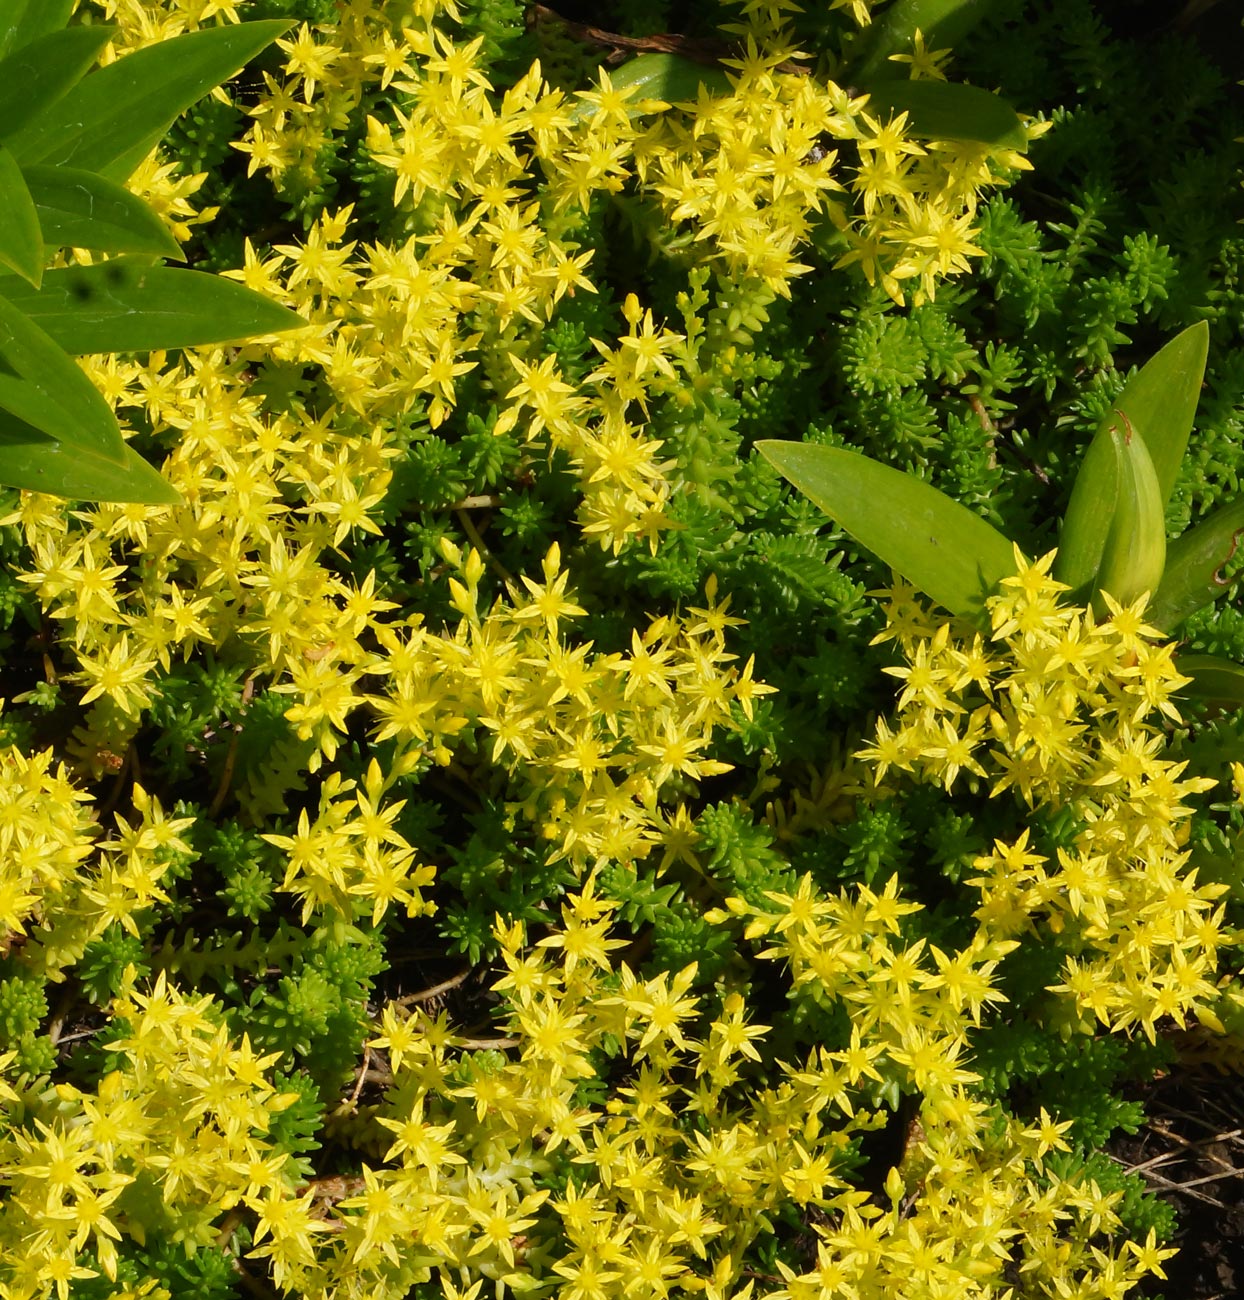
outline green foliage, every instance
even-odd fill
[[[301,951],[270,989],[265,981],[255,988],[240,1019],[253,1040],[265,1050],[280,1053],[283,1070],[304,1069],[323,1094],[341,1084],[344,1064],[359,1058],[370,1025],[367,1006],[376,976],[387,967],[383,953],[374,938],[360,934],[345,942],[324,941]]]
[[[0,259],[31,284],[6,279],[0,292],[0,352],[10,377],[0,394],[6,448],[0,472],[6,484],[88,500],[176,502],[181,498],[125,443],[111,411],[62,353],[174,347],[293,327],[300,319],[244,288],[186,272],[128,267],[117,259],[98,267],[73,267],[43,275],[46,249],[70,246],[120,253],[180,254],[176,243],[155,215],[118,185],[153,148],[180,112],[256,55],[284,29],[285,23],[258,23],[191,33],[84,76],[112,31],[103,27],[52,30],[24,21],[8,31],[9,54],[0,68],[5,97],[0,173],[4,215],[0,223]],[[44,6],[48,28],[64,25],[70,11]]]
[[[100,1275],[69,1280],[75,1297],[158,1285],[174,1297],[368,1287],[379,1297],[595,1286],[575,1269],[625,1238],[609,1294],[652,1288],[636,1271],[646,1249],[674,1255],[673,1289],[817,1290],[820,1238],[860,1293],[930,1295],[969,1285],[957,1253],[981,1200],[1012,1207],[1040,1186],[1063,1217],[1044,1239],[1031,1224],[972,1255],[970,1286],[1085,1287],[1128,1238],[1171,1237],[1168,1212],[1094,1149],[1143,1122],[1136,1087],[1167,1061],[1159,1050],[1074,1020],[1053,993],[1086,927],[1026,930],[984,978],[1007,998],[971,1014],[935,977],[978,933],[981,864],[1018,825],[1006,792],[921,785],[893,772],[878,785],[852,755],[895,702],[897,656],[873,594],[891,575],[875,553],[784,483],[758,441],[868,459],[958,503],[1008,573],[1013,552],[1046,553],[1093,439],[1127,469],[1123,408],[1149,451],[1169,535],[1199,538],[1183,589],[1229,597],[1181,615],[1190,651],[1244,658],[1231,556],[1244,420],[1242,203],[1227,183],[1244,127],[1230,87],[1192,35],[1146,41],[1112,3],[997,4],[962,43],[943,34],[961,6],[894,0],[856,43],[849,5],[792,17],[810,72],[774,74],[792,100],[871,62],[896,79],[952,43],[955,82],[894,80],[874,101],[960,117],[941,130],[961,141],[985,129],[952,100],[965,82],[1055,123],[1022,160],[937,149],[1015,180],[1006,197],[974,192],[970,266],[912,303],[920,277],[836,265],[864,236],[835,219],[854,205],[858,141],[797,117],[790,187],[837,150],[843,190],[823,193],[777,275],[737,268],[730,238],[671,211],[694,196],[677,175],[652,183],[666,129],[691,148],[690,116],[590,110],[606,48],[513,0],[464,0],[437,28],[495,88],[432,93],[413,7],[254,0],[244,17],[295,24],[226,94],[194,103],[164,137],[170,177],[138,176],[151,210],[106,189],[114,245],[177,230],[193,272],[143,271],[165,299],[224,269],[296,306],[311,328],[238,348],[82,362],[143,453],[166,452],[186,504],[177,511],[71,511],[8,493],[1,542],[2,780],[30,783],[43,839],[10,861],[57,864],[13,938],[0,985],[0,1046],[12,1051],[10,1124],[40,1155],[7,1155],[5,1224],[18,1241],[44,1241],[21,1215],[49,1198],[19,1167],[48,1163],[43,1125],[96,1134],[89,1112],[199,1115],[211,1193],[168,1154],[172,1130],[127,1145],[115,1284],[99,1237],[70,1251]],[[1166,341],[1210,324],[1195,434],[1169,474],[1125,396]],[[514,85],[535,55],[576,116],[574,149],[613,148],[624,119],[638,131],[577,202],[566,192],[567,139],[521,169],[534,121]],[[1241,813],[1223,793],[1193,798],[1187,849],[1238,928],[1244,878]],[[1182,695],[1165,756],[1228,781],[1241,744],[1236,721]],[[760,22],[731,5],[598,5],[605,31],[722,39],[721,22]],[[1022,819],[1052,874],[1093,824],[1082,806],[1037,804]],[[132,285],[117,285],[113,311],[73,312],[57,337],[75,347],[157,342],[125,327]],[[769,177],[742,136],[687,166],[687,183]],[[51,306],[104,278],[111,263],[47,269],[38,295],[7,277],[14,299]],[[21,172],[46,234],[82,218],[33,163]],[[514,387],[544,361],[572,392],[544,423]],[[773,190],[752,206],[768,257],[801,220]],[[924,1035],[972,1079],[932,1087],[910,1059]],[[861,1196],[877,1211],[881,1251],[842,1246]],[[589,256],[583,282],[554,300],[551,253]],[[112,651],[137,684],[80,701]],[[1068,1127],[1073,1152],[1037,1155],[1041,1108]],[[803,880],[817,908],[812,959],[796,951]],[[665,685],[642,684],[634,641],[652,634]],[[17,769],[43,745],[72,764],[65,778]],[[502,313],[503,280],[531,284],[533,316]],[[961,1170],[954,1180],[921,1167],[920,1131]],[[437,173],[398,194],[386,153]],[[921,1233],[940,1276],[926,1286],[905,1253]],[[696,1247],[689,1199],[726,1226]],[[1092,1228],[1090,1183],[1124,1198]],[[241,329],[187,293],[183,315]],[[690,651],[672,635],[699,622],[719,627]],[[386,40],[413,65],[380,82]],[[70,788],[94,794],[80,825],[63,806]],[[123,7],[122,69],[142,40]],[[522,248],[503,250],[500,227],[516,213]],[[656,65],[608,65],[617,87]],[[432,356],[474,367],[436,382]],[[581,695],[562,655],[584,651]],[[725,77],[662,62],[698,85]],[[48,1005],[71,1008],[51,1044]],[[925,1018],[898,1034],[904,998]],[[644,372],[622,363],[657,338]],[[569,615],[546,590],[565,575]],[[738,688],[745,666],[773,695]],[[44,1219],[63,1245],[77,1224]]]
[[[44,982],[30,976],[20,974],[0,979],[0,1046],[7,1048],[16,1045],[33,1034],[42,1024],[49,1011]]]

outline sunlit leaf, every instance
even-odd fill
[[[36,120],[28,123],[9,142],[20,162],[72,166],[103,172],[115,180],[123,180],[151,150],[182,111],[233,75],[291,25],[287,20],[271,20],[200,29],[132,52],[88,76]]]
[[[721,97],[730,94],[731,86],[724,69],[700,63],[684,57],[662,52],[637,55],[614,69],[606,69],[614,90],[634,89],[629,101],[636,103],[644,99],[656,99],[670,104],[698,101],[702,85],[709,95]],[[567,112],[573,123],[577,125],[590,120],[596,107],[588,101],[579,100],[567,105]]]
[[[0,142],[9,142],[38,117],[60,101],[81,81],[117,30],[112,27],[78,26],[61,31],[54,31],[20,47],[0,60]]]
[[[0,408],[25,424],[65,445],[66,452],[76,455],[85,449],[121,464],[125,446],[110,407],[81,368],[42,330],[4,297],[0,297]]]
[[[1118,489],[1114,454],[1110,447],[1111,430],[1119,424],[1121,411],[1124,426],[1143,439],[1154,466],[1163,506],[1169,501],[1195,416],[1208,348],[1208,326],[1202,321],[1173,338],[1128,382],[1111,409],[1103,416],[1081,464],[1061,530],[1055,576],[1070,587],[1075,598],[1081,599],[1095,582],[1111,523]]]
[[[156,212],[142,200],[111,180],[82,169],[31,164],[22,169],[38,214],[45,244],[51,248],[70,247],[117,253],[148,253],[164,257],[181,258],[180,247]]]
[[[123,443],[119,461],[86,446],[71,447],[45,436],[7,412],[0,409],[0,485],[43,492],[74,500],[177,504],[182,500],[172,485],[131,448]]]
[[[144,265],[128,258],[82,267],[70,267],[48,271],[38,292],[13,280],[3,281],[0,290],[68,353],[82,354],[179,348],[238,340],[298,328],[306,323],[297,314],[231,280],[198,271]]]
[[[921,138],[943,140],[969,140],[1000,148],[1027,150],[1027,136],[1019,116],[1007,102],[992,93],[974,86],[933,80],[892,80],[876,82],[869,87],[868,113],[883,120],[903,112],[908,114],[907,133]]]
[[[0,484],[79,499],[171,503],[181,500],[171,486],[124,442],[111,409],[85,373],[47,335],[4,298],[0,296]]]
[[[15,271],[34,286],[39,285],[44,263],[44,246],[37,209],[17,162],[6,148],[0,144],[0,262]]]
[[[0,0],[0,58],[46,34],[58,31],[66,26],[72,13],[75,0]]]
[[[771,440],[758,442],[756,447],[776,469],[855,539],[936,602],[956,614],[979,619],[985,600],[1004,578],[1017,572],[1012,543],[984,520],[930,485],[863,455],[845,449]]]

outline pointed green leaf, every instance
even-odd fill
[[[135,502],[149,504],[181,504],[182,498],[167,480],[124,442],[119,462],[90,447],[73,447],[45,437],[7,412],[0,410],[0,485],[43,492],[79,501]]]
[[[1244,666],[1234,661],[1219,656],[1179,654],[1174,665],[1181,674],[1192,679],[1189,683],[1179,688],[1180,693],[1226,708],[1236,709],[1244,707]]]
[[[889,62],[890,55],[911,53],[916,30],[922,33],[926,50],[951,48],[988,13],[992,0],[896,0],[880,17],[860,32],[848,54],[846,70],[839,80],[841,84],[870,90],[872,82],[892,75],[896,65]]]
[[[1152,459],[1143,438],[1112,426],[1111,439],[1118,488],[1114,511],[1097,577],[1092,605],[1099,618],[1106,618],[1109,610],[1102,593],[1107,593],[1120,604],[1129,605],[1143,594],[1152,594],[1159,585],[1165,563],[1166,549],[1164,508]]]
[[[1194,422],[1204,376],[1209,342],[1209,326],[1204,320],[1187,328],[1164,346],[1126,385],[1117,403],[1130,420],[1134,431],[1144,439],[1154,464],[1164,505],[1169,502]]]
[[[671,104],[699,100],[701,85],[713,96],[724,96],[730,93],[731,85],[724,69],[703,64],[669,53],[644,53],[630,59],[615,69],[606,69],[613,89],[635,88],[630,101],[635,102],[648,98],[662,100]],[[568,106],[568,115],[576,125],[590,120],[595,110],[590,102],[579,100]]]
[[[1078,472],[1062,527],[1054,575],[1072,589],[1073,599],[1082,599],[1095,581],[1112,520],[1117,492],[1117,475],[1109,438],[1121,412],[1135,434],[1142,437],[1153,463],[1164,508],[1169,500],[1194,420],[1208,350],[1208,326],[1202,321],[1173,338],[1127,383],[1112,409],[1103,416]]]
[[[114,182],[87,170],[31,164],[22,169],[38,214],[45,245],[54,248],[70,247],[117,253],[149,253],[160,257],[182,258],[180,247],[156,212],[136,196]]]
[[[17,37],[23,23],[30,0],[0,0],[0,58],[17,44]]]
[[[84,27],[80,26],[42,36],[0,60],[0,141],[7,142],[64,98],[83,78],[117,30],[112,27]]]
[[[39,286],[44,264],[44,246],[37,209],[19,166],[9,151],[0,144],[0,262],[15,271],[34,286]]]
[[[74,0],[0,0],[0,58],[46,34],[58,31],[66,26],[72,13]]]
[[[179,348],[232,341],[298,328],[306,323],[297,314],[231,280],[199,271],[147,266],[130,259],[117,259],[86,267],[67,267],[46,272],[41,290],[35,291],[11,279],[0,284],[0,290],[68,353],[81,354]]]
[[[292,24],[284,20],[268,20],[199,30],[132,52],[87,77],[43,115],[20,130],[9,142],[21,162],[73,166],[101,172],[122,181],[158,142],[181,112],[238,71]]]
[[[87,451],[122,464],[125,445],[110,407],[82,369],[43,331],[10,302],[0,296],[0,409],[63,444],[67,453],[75,455]]]
[[[1238,500],[1223,507],[1190,529],[1169,546],[1162,580],[1146,615],[1148,621],[1168,632],[1173,631],[1184,619],[1228,590],[1231,584],[1223,575],[1224,566],[1235,555],[1244,527],[1244,500]]]
[[[861,544],[951,613],[979,619],[987,596],[993,593],[1002,579],[1017,572],[1012,544],[989,524],[930,485],[861,454],[838,448],[768,440],[755,445],[777,470]]]
[[[908,114],[907,134],[927,139],[976,141],[995,147],[1026,151],[1028,139],[1019,116],[1007,102],[988,91],[969,85],[930,80],[892,80],[876,82],[869,87],[869,99],[866,108],[870,115],[883,119],[904,112]]]
[[[1052,575],[1071,589],[1070,598],[1084,604],[1095,584],[1114,513],[1118,494],[1118,475],[1117,456],[1111,434],[1111,418],[1103,418],[1087,450],[1077,473],[1061,527],[1057,554]]]

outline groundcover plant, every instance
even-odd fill
[[[561,1300],[1002,1300],[1155,1296],[1181,1263],[1174,1208],[1110,1155],[1112,1138],[1143,1127],[1146,1080],[1243,1059],[1244,741],[1236,513],[1244,415],[1241,32],[1230,6],[956,0],[624,0],[583,9],[487,0],[0,0],[0,182],[38,210],[0,214],[0,408],[0,696],[0,1287],[6,1297],[557,1297]],[[113,95],[174,40],[233,54],[166,112]],[[92,419],[99,476],[40,493],[3,465]],[[149,115],[133,138],[72,143],[81,103]],[[26,103],[46,63],[80,100]],[[83,210],[113,214],[111,244],[85,242]]]

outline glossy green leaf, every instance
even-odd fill
[[[845,449],[770,440],[755,445],[776,469],[855,539],[928,596],[955,614],[980,619],[986,597],[993,593],[1002,579],[1017,572],[1012,543],[971,511],[924,482],[863,455]]]
[[[893,80],[876,82],[869,87],[868,113],[883,120],[904,112],[908,114],[907,129],[909,134],[926,139],[975,141],[999,148],[1027,150],[1027,136],[1018,114],[1005,100],[979,87],[933,80]]]
[[[73,11],[74,0],[0,0],[0,58],[46,34],[58,31],[66,26]]]
[[[1234,661],[1219,656],[1179,654],[1175,661],[1176,669],[1191,681],[1178,689],[1180,693],[1226,708],[1237,709],[1244,706],[1244,666]]]
[[[15,271],[34,286],[38,286],[43,272],[44,246],[37,209],[18,164],[9,151],[0,144],[0,263]]]
[[[80,26],[42,36],[0,60],[0,141],[8,142],[64,98],[79,84],[117,30],[112,27]]]
[[[0,296],[0,408],[19,421],[64,445],[67,453],[78,454],[87,450],[120,464],[124,457],[124,444],[111,409],[85,373],[52,339],[8,300]]]
[[[48,271],[38,292],[13,280],[4,281],[0,289],[67,353],[83,354],[179,348],[232,341],[298,328],[306,323],[295,313],[233,281],[202,272],[145,265],[130,259],[119,259],[87,267],[70,267]]]
[[[21,162],[82,167],[122,181],[158,142],[181,112],[233,75],[291,25],[286,20],[270,20],[201,29],[130,53],[85,78],[47,112],[21,129],[9,142]]]
[[[1110,446],[1111,431],[1119,422],[1120,411],[1133,432],[1143,439],[1154,466],[1163,505],[1169,501],[1195,416],[1208,348],[1208,326],[1202,321],[1173,338],[1127,383],[1111,410],[1103,416],[1081,464],[1063,523],[1054,577],[1070,586],[1074,599],[1083,599],[1095,582],[1113,516],[1118,487],[1114,455]]]
[[[43,492],[79,501],[133,502],[149,504],[181,504],[182,498],[167,480],[131,448],[123,443],[119,462],[89,447],[71,447],[43,436],[8,413],[0,409],[0,485]]]
[[[1183,620],[1227,591],[1231,584],[1223,575],[1223,567],[1235,555],[1244,527],[1244,500],[1238,500],[1221,508],[1209,517],[1191,528],[1169,546],[1162,580],[1146,615],[1148,621],[1168,632],[1173,631]]]
[[[895,0],[881,16],[860,32],[853,46],[848,52],[846,69],[839,82],[857,89],[871,90],[874,81],[892,76],[897,65],[889,62],[890,55],[911,53],[916,30],[922,33],[926,50],[954,48],[960,39],[988,13],[991,0]]]
[[[634,88],[629,100],[636,103],[644,99],[658,99],[671,104],[698,101],[701,85],[712,96],[724,96],[730,94],[731,86],[724,69],[703,64],[669,53],[644,53],[629,59],[618,67],[606,70],[614,90]],[[592,103],[580,99],[568,106],[567,113],[575,125],[589,121],[596,110]]]
[[[22,169],[36,208],[46,246],[55,248],[70,247],[117,253],[144,253],[180,259],[182,250],[158,215],[142,200],[111,180],[82,169],[31,164]]]

